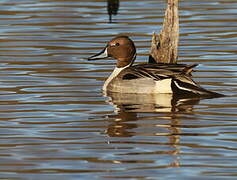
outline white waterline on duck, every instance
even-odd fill
[[[165,80],[160,80],[155,82],[155,93],[173,93],[172,91],[171,84],[171,80],[173,79],[163,79]]]

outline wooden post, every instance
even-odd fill
[[[156,35],[154,32],[152,39],[150,55],[149,62],[158,63],[168,63],[172,64],[177,63],[178,53],[179,30],[179,26],[178,5],[178,0],[167,0],[168,2],[167,8],[165,12],[165,16],[163,24],[163,27],[159,35]]]

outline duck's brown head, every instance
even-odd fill
[[[132,64],[136,56],[136,50],[135,46],[133,42],[129,37],[125,36],[118,36],[109,41],[106,47],[99,53],[88,58],[88,60],[94,60],[103,59],[108,57],[112,57],[116,59],[117,61],[117,62],[116,66],[119,68],[127,66]]]

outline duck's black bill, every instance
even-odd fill
[[[94,60],[104,59],[110,57],[108,55],[107,48],[104,48],[101,52],[92,56],[88,58],[89,61]]]

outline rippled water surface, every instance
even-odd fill
[[[165,97],[140,97],[115,95],[111,98],[104,96],[101,90],[104,81],[114,67],[114,61],[108,60],[89,62],[82,59],[100,51],[108,40],[118,34],[124,33],[128,35],[135,41],[138,53],[137,62],[146,62],[150,46],[151,35],[153,31],[159,31],[162,24],[165,5],[165,0],[121,0],[118,14],[112,17],[112,23],[110,23],[106,8],[107,2],[100,0],[1,0],[0,5],[0,146],[0,179],[15,180],[41,180],[116,179],[237,179],[237,72],[237,0],[184,0],[180,2],[180,32],[179,61],[185,63],[199,63],[193,78],[207,89],[226,94],[226,97],[213,99],[186,99],[176,100],[169,96]],[[153,101],[161,99],[158,103]]]

